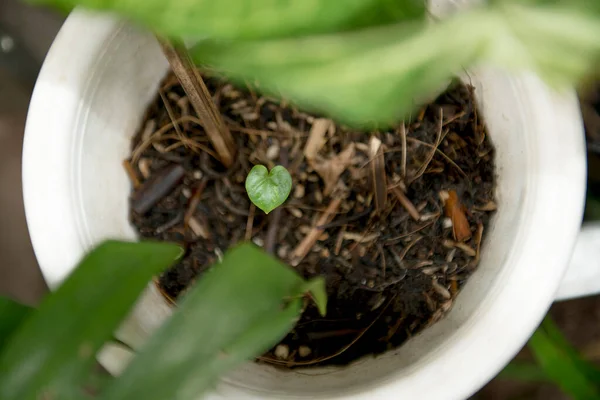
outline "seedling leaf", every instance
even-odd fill
[[[1,354],[5,344],[7,343],[11,335],[30,314],[33,310],[32,308],[18,303],[6,298],[0,297],[0,354]]]
[[[267,214],[271,211],[285,202],[291,190],[292,184],[292,179],[287,169],[282,166],[276,166],[269,172],[265,166],[261,165],[256,165],[250,171],[246,179],[245,186],[250,200],[259,208]]]

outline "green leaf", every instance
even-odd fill
[[[211,388],[219,376],[242,362],[267,350],[279,341],[295,324],[301,310],[302,299],[297,296],[303,280],[293,270],[251,244],[242,244],[226,252],[222,261],[207,272],[182,300],[177,310],[173,315],[148,342],[119,379],[104,392],[102,400],[127,400],[131,399],[158,400],[170,399],[177,400],[195,399],[203,392]]]
[[[0,358],[0,399],[5,400],[24,400],[44,398],[72,398],[73,390],[85,383],[91,367],[95,363],[94,355],[115,330],[151,277],[171,264],[183,253],[177,245],[161,243],[132,243],[107,241],[88,254],[57,291],[46,297],[37,311],[33,314],[15,331]]]
[[[556,8],[560,7],[587,13],[595,13],[600,14],[600,3],[596,0],[493,0],[489,2],[500,4],[503,3],[513,3],[511,4],[534,6],[540,9],[546,8],[547,9]]]
[[[531,363],[511,361],[496,377],[495,379],[513,380],[524,382],[552,382],[541,367],[535,364]]]
[[[317,306],[319,312],[322,316],[326,316],[327,306],[327,302],[326,283],[324,277],[317,277],[308,281],[304,281],[299,289],[300,294],[309,293],[311,297]]]
[[[541,324],[541,330],[552,340],[554,344],[568,355],[582,372],[597,385],[600,385],[600,370],[592,364],[582,358],[575,348],[570,344],[550,317],[546,317]]]
[[[288,197],[292,186],[292,179],[287,169],[282,166],[276,166],[269,172],[265,166],[261,165],[255,165],[251,170],[246,178],[245,187],[251,201],[259,208],[267,214],[274,209],[283,204]]]
[[[472,12],[429,27],[422,23],[401,24],[352,32],[292,39],[239,42],[205,40],[189,50],[195,61],[221,70],[232,79],[241,81],[250,80],[259,82],[261,90],[290,99],[304,109],[324,113],[349,125],[372,128],[374,124],[391,125],[409,113],[416,104],[432,99],[462,67],[471,64],[482,56],[490,27],[490,16],[482,12]]]
[[[349,30],[374,25],[382,25],[406,19],[421,18],[425,17],[425,0],[338,0],[334,1],[322,0],[197,0],[193,1],[175,0],[168,1],[158,0],[31,0],[35,3],[55,6],[65,10],[80,6],[100,10],[113,11],[142,23],[165,36],[182,37],[242,38],[242,39],[291,36]]]
[[[600,12],[587,12],[587,8],[567,7],[525,7],[519,4],[508,4],[498,9],[510,34],[504,34],[505,38],[497,41],[490,52],[490,60],[504,66],[511,68],[525,68],[536,72],[551,85],[560,88],[574,84],[593,71],[600,59],[600,26]],[[506,45],[510,39],[512,49]]]
[[[590,15],[568,8],[546,8],[524,7],[510,3],[501,3],[495,7],[483,8],[461,13],[435,24],[405,23],[327,35],[288,39],[244,41],[204,40],[190,50],[195,62],[221,70],[235,81],[259,81],[261,89],[269,93],[282,96],[309,110],[325,113],[350,125],[370,128],[378,124],[382,127],[396,123],[412,111],[416,105],[432,99],[456,73],[480,63],[490,63],[514,70],[530,70],[536,72],[554,86],[564,86],[575,82],[596,66],[600,55],[600,27],[598,15]]]
[[[596,399],[600,398],[600,392],[599,388],[589,376],[597,375],[598,370],[581,358],[560,333],[549,318],[547,317],[531,338],[528,344],[536,359],[547,375],[551,379],[566,393],[575,399],[579,400]]]
[[[27,306],[18,303],[4,297],[0,297],[0,355],[4,347],[8,341],[10,336],[31,313],[33,309]]]

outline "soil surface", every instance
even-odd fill
[[[124,163],[135,187],[131,197],[131,220],[142,237],[178,242],[188,249],[182,261],[160,277],[158,283],[163,293],[173,301],[231,246],[240,241],[251,240],[289,264],[305,277],[325,276],[329,300],[327,316],[323,319],[313,305],[308,306],[294,330],[259,360],[287,367],[332,364],[345,364],[365,355],[381,353],[397,346],[443,317],[452,308],[453,301],[478,263],[480,245],[494,208],[494,151],[474,104],[472,89],[456,83],[450,89],[403,124],[388,130],[360,132],[299,111],[284,101],[259,95],[253,88],[237,88],[219,78],[205,77],[206,83],[239,147],[235,165],[227,171],[220,165],[177,80],[171,74],[164,82],[156,100],[149,108],[142,128],[133,142],[132,157]],[[251,204],[244,188],[245,177],[254,164],[285,165],[293,177],[293,188],[288,201],[267,216]]]

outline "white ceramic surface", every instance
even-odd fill
[[[524,344],[549,307],[565,271],[580,224],[585,188],[585,158],[582,128],[575,94],[556,95],[531,75],[508,75],[492,69],[483,69],[469,73],[497,151],[498,191],[499,209],[483,246],[481,264],[460,294],[453,309],[447,317],[399,349],[377,358],[368,358],[342,369],[307,370],[300,374],[249,363],[222,380],[212,398],[243,399],[307,398],[318,399],[465,399],[498,372]],[[23,172],[25,204],[32,241],[40,265],[50,287],[56,287],[89,248],[105,238],[136,238],[127,220],[128,180],[120,162],[128,155],[130,140],[141,122],[142,114],[168,67],[151,35],[112,18],[77,11],[69,17],[48,55],[35,88],[26,129]],[[117,334],[135,348],[169,315],[170,309],[151,285]],[[113,346],[104,350],[99,359],[114,373],[122,369],[130,354]]]
[[[596,294],[600,293],[600,222],[598,221],[584,224],[578,236],[569,266],[564,276],[555,298],[557,300],[563,300]]]

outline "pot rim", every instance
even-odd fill
[[[436,351],[399,375],[390,376],[377,384],[339,395],[347,399],[398,398],[402,396],[444,399],[467,397],[501,369],[527,340],[548,309],[567,266],[580,224],[584,202],[586,169],[584,136],[577,100],[573,90],[561,96],[552,93],[534,76],[526,75],[520,80],[524,89],[548,94],[540,101],[552,118],[548,126],[550,130],[573,136],[573,140],[532,143],[544,148],[540,151],[561,154],[566,160],[560,176],[542,176],[526,190],[529,200],[523,205],[530,214],[518,235],[525,242],[518,256],[518,264],[528,268],[509,268],[502,285],[494,284],[480,308],[459,329],[461,335],[455,335],[450,345]],[[79,234],[76,215],[77,203],[68,193],[73,186],[71,170],[76,132],[73,128],[81,105],[79,101],[93,68],[94,54],[98,54],[122,23],[110,16],[76,10],[69,17],[53,43],[39,75],[30,105],[25,132],[23,159],[23,185],[26,214],[32,242],[41,270],[50,288],[54,289],[71,270],[88,247]],[[489,333],[501,328],[505,332],[510,324],[510,335],[490,337]],[[549,159],[534,160],[544,172],[543,162],[550,166]],[[265,398],[262,394],[246,393],[245,398]],[[430,376],[438,376],[441,380],[432,385]],[[221,392],[231,395],[234,384]],[[506,299],[514,299],[509,305]]]

